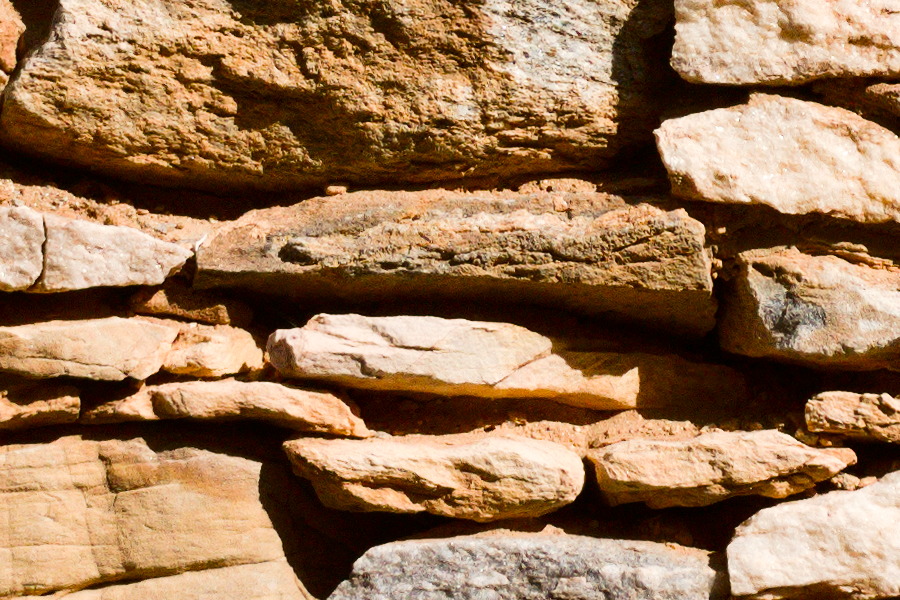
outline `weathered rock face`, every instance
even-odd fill
[[[283,545],[260,501],[260,462],[186,447],[156,453],[141,439],[94,441],[66,436],[48,444],[7,445],[0,448],[0,506],[7,517],[0,526],[0,554],[5,568],[0,572],[0,595],[6,597],[74,589],[124,578],[133,579],[164,576],[193,570],[284,561]],[[277,580],[279,595],[261,597],[307,598],[298,585],[285,586],[283,576]],[[100,598],[141,597],[136,587],[134,596],[104,591]],[[248,584],[259,571],[249,570]]]
[[[863,394],[836,391],[821,393],[812,398],[806,405],[805,416],[807,427],[810,431],[839,434],[854,438],[870,439],[887,442],[900,443],[900,400],[888,394]]]
[[[217,377],[261,369],[264,363],[263,353],[250,333],[245,330],[225,325],[210,326],[190,323],[183,325],[162,368],[171,373],[201,377]]]
[[[66,376],[102,380],[145,379],[160,370],[179,331],[176,324],[137,318],[132,319],[110,318],[72,321],[54,321],[9,327],[0,327],[0,371],[14,372],[31,377],[55,377]]]
[[[830,477],[857,461],[851,449],[817,449],[809,447],[789,436],[773,430],[751,432],[711,432],[686,441],[640,440],[623,441],[589,453],[588,457],[595,466],[598,484],[605,499],[613,505],[631,502],[644,502],[653,509],[675,506],[705,506],[734,496],[753,495],[781,498],[801,492]]]
[[[220,297],[213,293],[206,293],[176,284],[170,283],[161,288],[146,288],[139,291],[130,299],[129,306],[137,314],[160,316],[171,316],[212,325],[231,325],[242,326],[252,322],[252,310],[243,302]]]
[[[587,314],[610,316],[696,334],[706,333],[714,324],[715,305],[712,295],[711,264],[703,226],[681,210],[665,211],[646,204],[631,206],[616,196],[593,192],[469,193],[433,190],[420,192],[364,192],[307,201],[294,206],[253,211],[218,230],[199,250],[196,286],[240,286],[269,293],[273,290],[310,300],[335,299],[375,302],[386,299],[441,299],[531,303]]]
[[[474,536],[445,539],[401,541],[373,548],[356,562],[349,580],[340,586],[328,600],[392,600],[398,598],[436,599],[441,597],[468,600],[490,597],[499,600],[538,600],[548,598],[584,599],[601,597],[611,600],[712,600],[727,597],[727,592],[719,582],[721,578],[709,564],[709,556],[701,551],[649,542],[600,539],[577,536],[539,534],[535,535],[516,535]]]
[[[8,77],[16,67],[17,61],[17,48],[19,40],[25,30],[25,26],[20,16],[9,0],[0,0],[0,73],[0,89],[7,83]]]
[[[676,38],[671,65],[688,81],[721,84],[798,84],[822,77],[900,76],[900,19],[891,0],[847,0],[836,3],[823,3],[812,0],[792,0],[788,2],[770,2],[763,0],[743,0],[739,2],[717,3],[704,0],[676,0]]]
[[[672,12],[665,2],[616,0],[602,5],[583,0],[563,6],[544,0],[515,3],[492,0],[466,11],[452,2],[334,4],[302,8],[288,0],[262,4],[221,0],[186,1],[62,0],[48,41],[27,58],[5,101],[1,124],[8,143],[38,153],[137,179],[211,187],[231,186],[281,188],[345,180],[359,182],[448,180],[464,176],[547,172],[595,166],[621,148],[642,141],[655,124],[659,82],[666,79],[646,39],[663,32]]]
[[[701,401],[714,402],[748,397],[746,383],[739,373],[724,366],[693,363],[678,357],[634,353],[626,354],[564,351],[553,353],[550,339],[516,325],[427,317],[366,317],[358,315],[317,315],[304,328],[276,331],[270,338],[268,347],[271,363],[286,376],[323,380],[357,388],[488,398],[545,398],[566,404],[595,409],[613,409],[666,406]]]
[[[745,105],[708,111],[666,121],[656,132],[657,144],[669,174],[674,194],[688,199],[739,204],[763,204],[786,214],[822,213],[866,223],[900,221],[900,141],[894,133],[847,110],[779,96],[756,94]]]
[[[334,440],[298,439],[286,442],[284,446],[297,474],[310,479],[320,500],[327,506],[345,510],[408,513],[426,512],[444,516],[482,521],[542,515],[572,502],[581,491],[584,481],[584,468],[578,455],[555,443],[514,437],[475,436],[409,436],[360,440]]]
[[[69,386],[43,385],[37,386],[17,386],[7,390],[0,386],[0,431],[21,429],[77,422],[80,414],[80,403],[79,390]]]
[[[42,247],[45,237],[43,218],[39,213],[25,207],[0,207],[0,291],[25,290],[32,286],[40,276],[43,268],[43,252]]]
[[[740,272],[732,283],[720,322],[720,341],[725,350],[751,356],[773,358],[816,366],[864,370],[900,369],[900,312],[900,274],[893,270],[877,269],[831,256],[811,256],[794,249],[743,252],[738,262]]]
[[[896,534],[896,524],[900,515],[900,473],[892,473],[873,485],[851,492],[839,491],[762,510],[739,527],[727,551],[732,594],[771,599],[808,597],[865,599],[890,598],[900,595],[900,539]]]

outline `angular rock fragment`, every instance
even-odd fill
[[[303,438],[285,442],[284,447],[298,475],[310,479],[322,503],[341,510],[410,513],[428,512],[433,514],[482,522],[508,518],[540,516],[571,503],[581,491],[584,481],[584,469],[579,456],[557,444],[525,438],[465,436],[408,436],[359,440],[326,440]]]
[[[19,40],[25,30],[25,26],[19,14],[9,0],[0,0],[0,90],[7,83],[8,77],[13,71],[17,64],[17,51]]]
[[[621,198],[596,192],[489,192],[465,193],[442,190],[416,192],[361,192],[251,212],[237,221],[223,225],[198,251],[197,287],[240,286],[259,292],[289,294],[300,299],[359,302],[438,300],[460,302],[532,304],[645,324],[672,331],[703,334],[714,326],[715,303],[713,298],[710,255],[705,246],[705,228],[682,210],[665,211],[647,204],[629,206]]]
[[[810,256],[793,248],[777,249],[742,252],[737,261],[738,271],[726,295],[719,328],[721,347],[731,352],[756,357],[766,357],[815,366],[857,370],[900,369],[900,273],[893,269],[877,269],[833,256]]]
[[[771,599],[794,598],[876,599],[897,597],[900,593],[900,538],[897,534],[897,523],[900,518],[900,473],[891,473],[877,483],[855,491],[837,491],[804,500],[786,503],[762,510],[739,527],[727,551],[732,593],[737,596]]]
[[[0,207],[0,291],[25,290],[32,286],[40,276],[43,268],[43,252],[42,247],[45,239],[44,224],[40,213],[25,207]]]
[[[252,310],[245,303],[235,300],[223,298],[213,293],[205,292],[171,283],[159,288],[150,288],[139,291],[130,300],[129,305],[132,311],[138,314],[176,317],[212,325],[225,325],[246,326],[252,321]]]
[[[807,428],[813,432],[838,434],[854,438],[869,439],[900,444],[900,400],[888,394],[860,394],[849,392],[834,391],[821,393],[812,398],[806,405],[805,416]]]
[[[714,569],[706,552],[670,544],[593,538],[578,536],[538,534],[498,535],[400,541],[372,548],[355,563],[349,579],[340,585],[328,600],[393,600],[404,598],[476,600],[483,598],[498,600],[538,600],[550,598],[573,599],[603,598],[607,600],[719,600],[728,597],[723,575]]]
[[[824,77],[859,77],[874,76],[895,77],[900,75],[900,18],[893,0],[848,0],[838,3],[803,0],[772,2],[764,0],[743,0],[739,2],[712,2],[708,0],[676,0],[676,38],[671,62],[676,71],[689,81],[722,84],[798,84]]]
[[[190,323],[182,325],[179,333],[162,367],[165,371],[176,374],[204,377],[217,377],[261,369],[264,363],[263,351],[259,348],[253,336],[245,330],[224,325],[212,326]]]
[[[6,139],[18,147],[123,177],[221,190],[224,185],[276,189],[347,182],[437,181],[479,176],[543,173],[581,168],[592,169],[622,148],[643,143],[658,118],[659,84],[667,78],[650,38],[666,31],[672,7],[658,0],[636,5],[629,0],[553,2],[542,0],[515,3],[493,0],[467,8],[446,0],[409,7],[401,3],[312,5],[300,13],[294,0],[253,3],[212,0],[201,1],[61,0],[49,39],[26,59],[5,100],[1,121]]]
[[[156,239],[133,228],[104,225],[62,217],[51,214],[44,214],[47,236],[44,251],[44,271],[34,291],[59,292],[103,286],[154,285],[162,283],[169,275],[184,265],[193,252],[180,246]]]
[[[283,545],[259,499],[262,462],[188,447],[155,452],[142,439],[94,441],[65,436],[48,444],[0,445],[0,512],[5,516],[0,525],[0,593],[1,597],[48,594],[118,580],[174,575],[186,571],[281,561],[285,560]],[[281,598],[307,598],[301,592],[284,588]]]
[[[806,446],[788,435],[772,430],[750,432],[710,432],[685,441],[645,440],[623,441],[589,453],[588,458],[595,465],[598,484],[605,499],[612,505],[634,502],[644,502],[653,509],[675,506],[705,506],[734,496],[753,495],[781,498],[801,492],[831,477],[857,460],[851,449],[817,449]]]
[[[147,319],[111,317],[107,318],[67,321],[52,321],[9,327],[0,327],[0,371],[12,372],[31,377],[54,377],[67,376],[100,380],[145,379],[160,370],[179,331],[177,325]]]
[[[215,381],[179,382],[145,387],[132,396],[91,409],[85,413],[83,421],[91,423],[105,423],[179,418],[205,420],[255,419],[265,421],[296,430],[367,438],[371,433],[346,403],[333,394],[304,390],[272,382],[245,382],[226,379]]]
[[[561,351],[553,353],[550,339],[516,325],[429,317],[373,317],[325,314],[316,316],[304,328],[276,331],[270,338],[268,347],[271,363],[286,376],[328,381],[356,388],[490,398],[544,398],[565,404],[596,409],[614,409],[669,406],[691,402],[718,402],[749,397],[747,385],[741,374],[727,367],[690,362],[679,357],[646,354]]]
[[[76,422],[80,414],[80,399],[78,390],[69,386],[42,385],[40,386],[22,386],[9,389],[0,389],[0,430],[14,430]]]
[[[900,139],[894,133],[847,110],[779,96],[754,94],[748,104],[703,112],[665,121],[656,132],[658,147],[668,172],[674,194],[689,199],[724,203],[765,205],[785,214],[821,213],[865,223],[900,222]]]

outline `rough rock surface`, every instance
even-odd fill
[[[900,473],[891,473],[877,483],[855,491],[837,491],[812,498],[783,504],[762,510],[739,527],[727,551],[732,593],[737,596],[751,596],[768,599],[793,598],[839,598],[862,599],[891,598],[900,595],[900,540],[896,527],[900,514]]]
[[[887,442],[900,443],[900,400],[888,394],[860,394],[849,392],[834,391],[821,393],[812,398],[806,405],[805,414],[806,425],[809,431],[839,434],[854,438],[870,439]]]
[[[781,498],[801,492],[831,477],[857,460],[851,449],[817,449],[809,447],[787,435],[773,430],[750,432],[710,432],[686,441],[642,440],[623,441],[589,453],[588,458],[595,465],[598,484],[605,499],[612,505],[633,502],[644,502],[653,509],[675,506],[705,506],[734,496],[753,495]]]
[[[141,439],[95,441],[66,436],[47,444],[8,445],[0,447],[0,506],[5,517],[0,526],[0,557],[4,566],[0,573],[0,596],[5,597],[75,589],[124,578],[132,579],[172,575],[185,571],[284,560],[282,543],[260,501],[260,462],[188,447],[155,452]],[[281,598],[306,598],[300,591],[283,589]]]
[[[253,336],[245,330],[225,325],[210,326],[193,323],[182,324],[179,333],[162,367],[165,371],[176,374],[203,377],[217,377],[261,369],[264,363],[263,351],[259,348]]]
[[[226,379],[215,381],[200,381],[178,382],[145,387],[132,396],[87,411],[84,420],[88,422],[117,422],[179,418],[206,420],[252,419],[265,421],[296,430],[359,437],[372,435],[361,419],[355,415],[347,404],[333,394],[306,390],[271,382],[245,382]]]
[[[738,259],[739,271],[726,295],[719,331],[722,348],[732,352],[757,357],[766,357],[818,366],[861,370],[900,369],[900,274],[894,269],[878,269],[832,256],[812,256],[791,248],[744,252]]]
[[[0,431],[21,429],[77,422],[80,414],[80,399],[78,389],[68,386],[43,385],[37,386],[25,386],[8,389],[0,389]]]
[[[275,331],[267,344],[271,362],[280,372],[291,377],[322,380],[356,388],[491,398],[544,398],[571,405],[597,409],[615,409],[675,405],[690,401],[714,402],[747,396],[746,382],[738,372],[724,366],[688,362],[680,357],[643,354],[561,351],[554,355],[550,339],[516,325],[429,317],[368,317],[357,315],[318,315],[302,328]]]
[[[478,600],[484,598],[499,600],[524,600],[605,598],[609,600],[713,600],[728,597],[721,583],[722,576],[710,566],[708,553],[687,548],[650,542],[598,539],[579,536],[534,534],[528,535],[497,535],[402,541],[372,548],[356,562],[349,580],[339,586],[329,600],[392,600],[402,598]]]
[[[594,192],[462,192],[433,190],[418,192],[364,192],[314,199],[292,206],[253,211],[234,222],[223,225],[199,248],[196,286],[241,286],[268,293],[273,289],[308,300],[366,301],[435,299],[530,303],[586,314],[612,316],[672,330],[703,334],[714,325],[715,304],[712,294],[711,263],[703,225],[680,210],[665,211],[647,204],[628,205],[620,197]]]
[[[0,90],[7,83],[8,77],[16,67],[17,61],[17,50],[19,39],[25,31],[25,26],[19,14],[9,0],[0,0],[0,73]]]
[[[43,218],[39,213],[26,207],[0,207],[0,291],[25,290],[32,286],[40,276],[43,268],[43,252],[42,248],[45,238]]]
[[[866,223],[900,221],[900,139],[894,133],[847,110],[795,99],[755,93],[747,104],[703,112],[665,121],[656,132],[658,148],[668,171],[674,194],[688,199],[739,204],[763,204],[786,214],[822,213]]]
[[[841,0],[837,2],[820,2],[816,0],[797,0],[773,2],[765,0],[741,0],[730,2],[711,2],[707,0],[676,0],[676,36],[671,65],[688,81],[721,84],[798,84],[824,77],[857,77],[876,76],[895,77],[900,75],[900,18],[893,0]]]
[[[427,512],[444,516],[480,521],[543,515],[572,502],[581,491],[584,481],[584,468],[578,455],[557,444],[524,438],[468,436],[407,436],[361,440],[338,440],[298,439],[285,442],[284,447],[298,475],[310,479],[322,503],[333,508],[357,511],[382,511],[402,513]]]
[[[138,318],[128,319],[109,317],[109,318],[68,321],[52,321],[9,327],[0,327],[0,371],[14,372],[31,377],[53,377],[66,376],[102,380],[145,379],[160,370],[179,331],[177,324]]]
[[[163,287],[143,289],[137,292],[129,301],[129,308],[138,314],[176,317],[212,325],[225,325],[246,326],[252,321],[253,313],[249,306],[239,301],[221,297],[216,294],[194,290],[185,286],[167,282]]]
[[[268,2],[129,0],[62,0],[49,39],[25,60],[5,99],[1,124],[7,142],[30,151],[131,178],[220,189],[224,186],[283,188],[345,180],[359,182],[435,181],[482,175],[509,175],[594,167],[623,147],[643,141],[657,120],[658,83],[667,79],[650,38],[665,31],[672,9],[660,0],[648,2],[575,0],[564,5],[543,0],[514,3],[492,0],[466,9],[448,0],[407,4],[401,2],[297,6],[292,0]]]

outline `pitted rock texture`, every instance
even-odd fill
[[[10,327],[0,327],[0,370],[32,377],[59,377],[63,376],[112,381],[122,380],[128,378],[145,379],[161,369],[179,332],[178,323],[138,318],[129,319],[111,317],[107,318],[67,321],[50,321]]]
[[[0,383],[0,431],[24,429],[36,427],[73,423],[79,419],[81,405],[78,389],[70,386],[44,385],[23,385],[7,387]]]
[[[891,473],[877,483],[856,491],[836,491],[809,499],[786,503],[760,511],[739,527],[727,551],[731,587],[733,595],[769,599],[794,598],[842,598],[860,600],[886,599],[900,595],[900,539],[897,535],[896,524],[900,518],[900,473]]]
[[[43,252],[42,247],[45,240],[44,222],[41,214],[26,207],[0,207],[0,291],[12,291],[29,289],[37,280],[43,271]]]
[[[187,323],[182,325],[162,368],[170,373],[200,377],[218,377],[262,369],[264,362],[263,352],[249,332],[242,329],[225,325],[203,325],[195,323]]]
[[[851,449],[818,449],[807,446],[788,435],[772,430],[749,432],[710,432],[685,441],[647,440],[624,441],[587,453],[596,470],[597,481],[604,498],[612,505],[633,502],[644,502],[653,509],[675,506],[705,506],[734,496],[753,495],[782,498],[805,491],[819,482],[829,479],[846,467],[856,462],[856,456]]]
[[[676,36],[671,65],[688,81],[718,84],[798,84],[824,77],[857,77],[876,76],[895,77],[900,75],[900,17],[893,0],[839,0],[835,2],[820,2],[816,0],[736,0],[725,2],[705,0],[676,0]]]
[[[620,197],[594,192],[462,192],[431,190],[420,192],[364,192],[314,199],[292,206],[253,211],[234,222],[223,225],[199,248],[196,286],[242,286],[262,293],[277,290],[305,300],[378,301],[395,298],[414,302],[420,299],[535,304],[640,323],[670,330],[701,334],[712,328],[716,306],[712,294],[711,262],[703,225],[680,210],[663,210],[647,204],[628,205]]]
[[[327,506],[344,510],[407,513],[428,512],[434,514],[483,522],[501,519],[540,516],[572,502],[580,492],[584,483],[584,468],[578,455],[555,443],[518,437],[489,437],[481,435],[457,436],[406,436],[357,440],[338,440],[298,439],[285,442],[284,448],[298,475],[310,479],[320,500]]]
[[[843,435],[853,438],[868,439],[886,442],[900,443],[900,399],[887,394],[861,394],[849,392],[834,391],[819,393],[806,404],[805,417],[807,427],[810,431]]]
[[[141,439],[93,441],[72,436],[45,443],[0,446],[0,507],[6,517],[0,525],[0,557],[5,568],[0,571],[0,595],[7,597],[69,590],[125,578],[133,579],[174,575],[180,572],[285,560],[283,545],[260,501],[260,462],[188,447],[155,452]],[[299,589],[284,588],[278,598],[307,598]]]
[[[853,370],[900,369],[900,275],[895,268],[878,269],[832,256],[812,256],[791,248],[744,252],[738,259],[739,272],[730,285],[720,322],[720,343],[725,350],[754,357],[766,357],[814,366]]]
[[[727,597],[720,574],[711,566],[708,554],[698,550],[649,542],[602,539],[562,535],[499,535],[456,538],[401,541],[372,548],[356,562],[348,581],[340,585],[328,600],[394,600],[400,598],[477,600],[483,598],[502,600],[543,600],[547,598],[627,600],[720,600]]]
[[[698,113],[666,121],[656,132],[657,144],[668,172],[674,194],[687,199],[736,204],[762,204],[786,214],[821,213],[865,223],[900,222],[900,139],[894,133],[847,110],[795,99],[756,93],[747,104]]]
[[[540,173],[596,166],[622,148],[643,142],[657,119],[660,83],[668,78],[650,38],[665,31],[672,9],[662,0],[596,2],[580,0],[562,5],[544,0],[511,3],[495,0],[465,8],[452,2],[299,4],[286,0],[261,4],[243,1],[101,0],[61,0],[49,39],[23,61],[23,68],[9,88],[0,121],[7,143],[32,152],[139,180],[219,189],[229,186],[281,189],[343,180],[357,182],[437,181],[471,176]]]
[[[277,383],[261,381],[243,382],[232,379],[215,381],[199,381],[177,382],[145,387],[133,396],[97,407],[85,413],[84,422],[105,423],[179,418],[205,420],[222,420],[251,419],[269,422],[296,430],[367,438],[371,433],[346,403],[333,394],[306,390]]]
[[[627,408],[668,406],[700,401],[714,403],[749,397],[746,382],[741,374],[725,366],[691,362],[679,357],[652,354],[561,351],[554,354],[552,340],[517,325],[430,317],[368,317],[357,315],[317,315],[302,328],[276,331],[269,339],[268,350],[271,363],[287,377],[326,381],[354,388],[484,398],[543,398],[574,406],[612,410]]]

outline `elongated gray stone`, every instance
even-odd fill
[[[0,291],[8,291],[25,290],[32,286],[40,276],[43,268],[43,252],[42,248],[45,238],[43,218],[39,213],[27,207],[0,207]]]
[[[699,550],[650,542],[598,539],[579,536],[532,534],[401,541],[372,548],[356,562],[349,579],[338,587],[328,600],[395,600],[401,598],[415,598],[419,600],[483,600],[545,600],[549,598],[575,600],[716,600],[728,597],[722,575],[711,567],[708,553]]]

